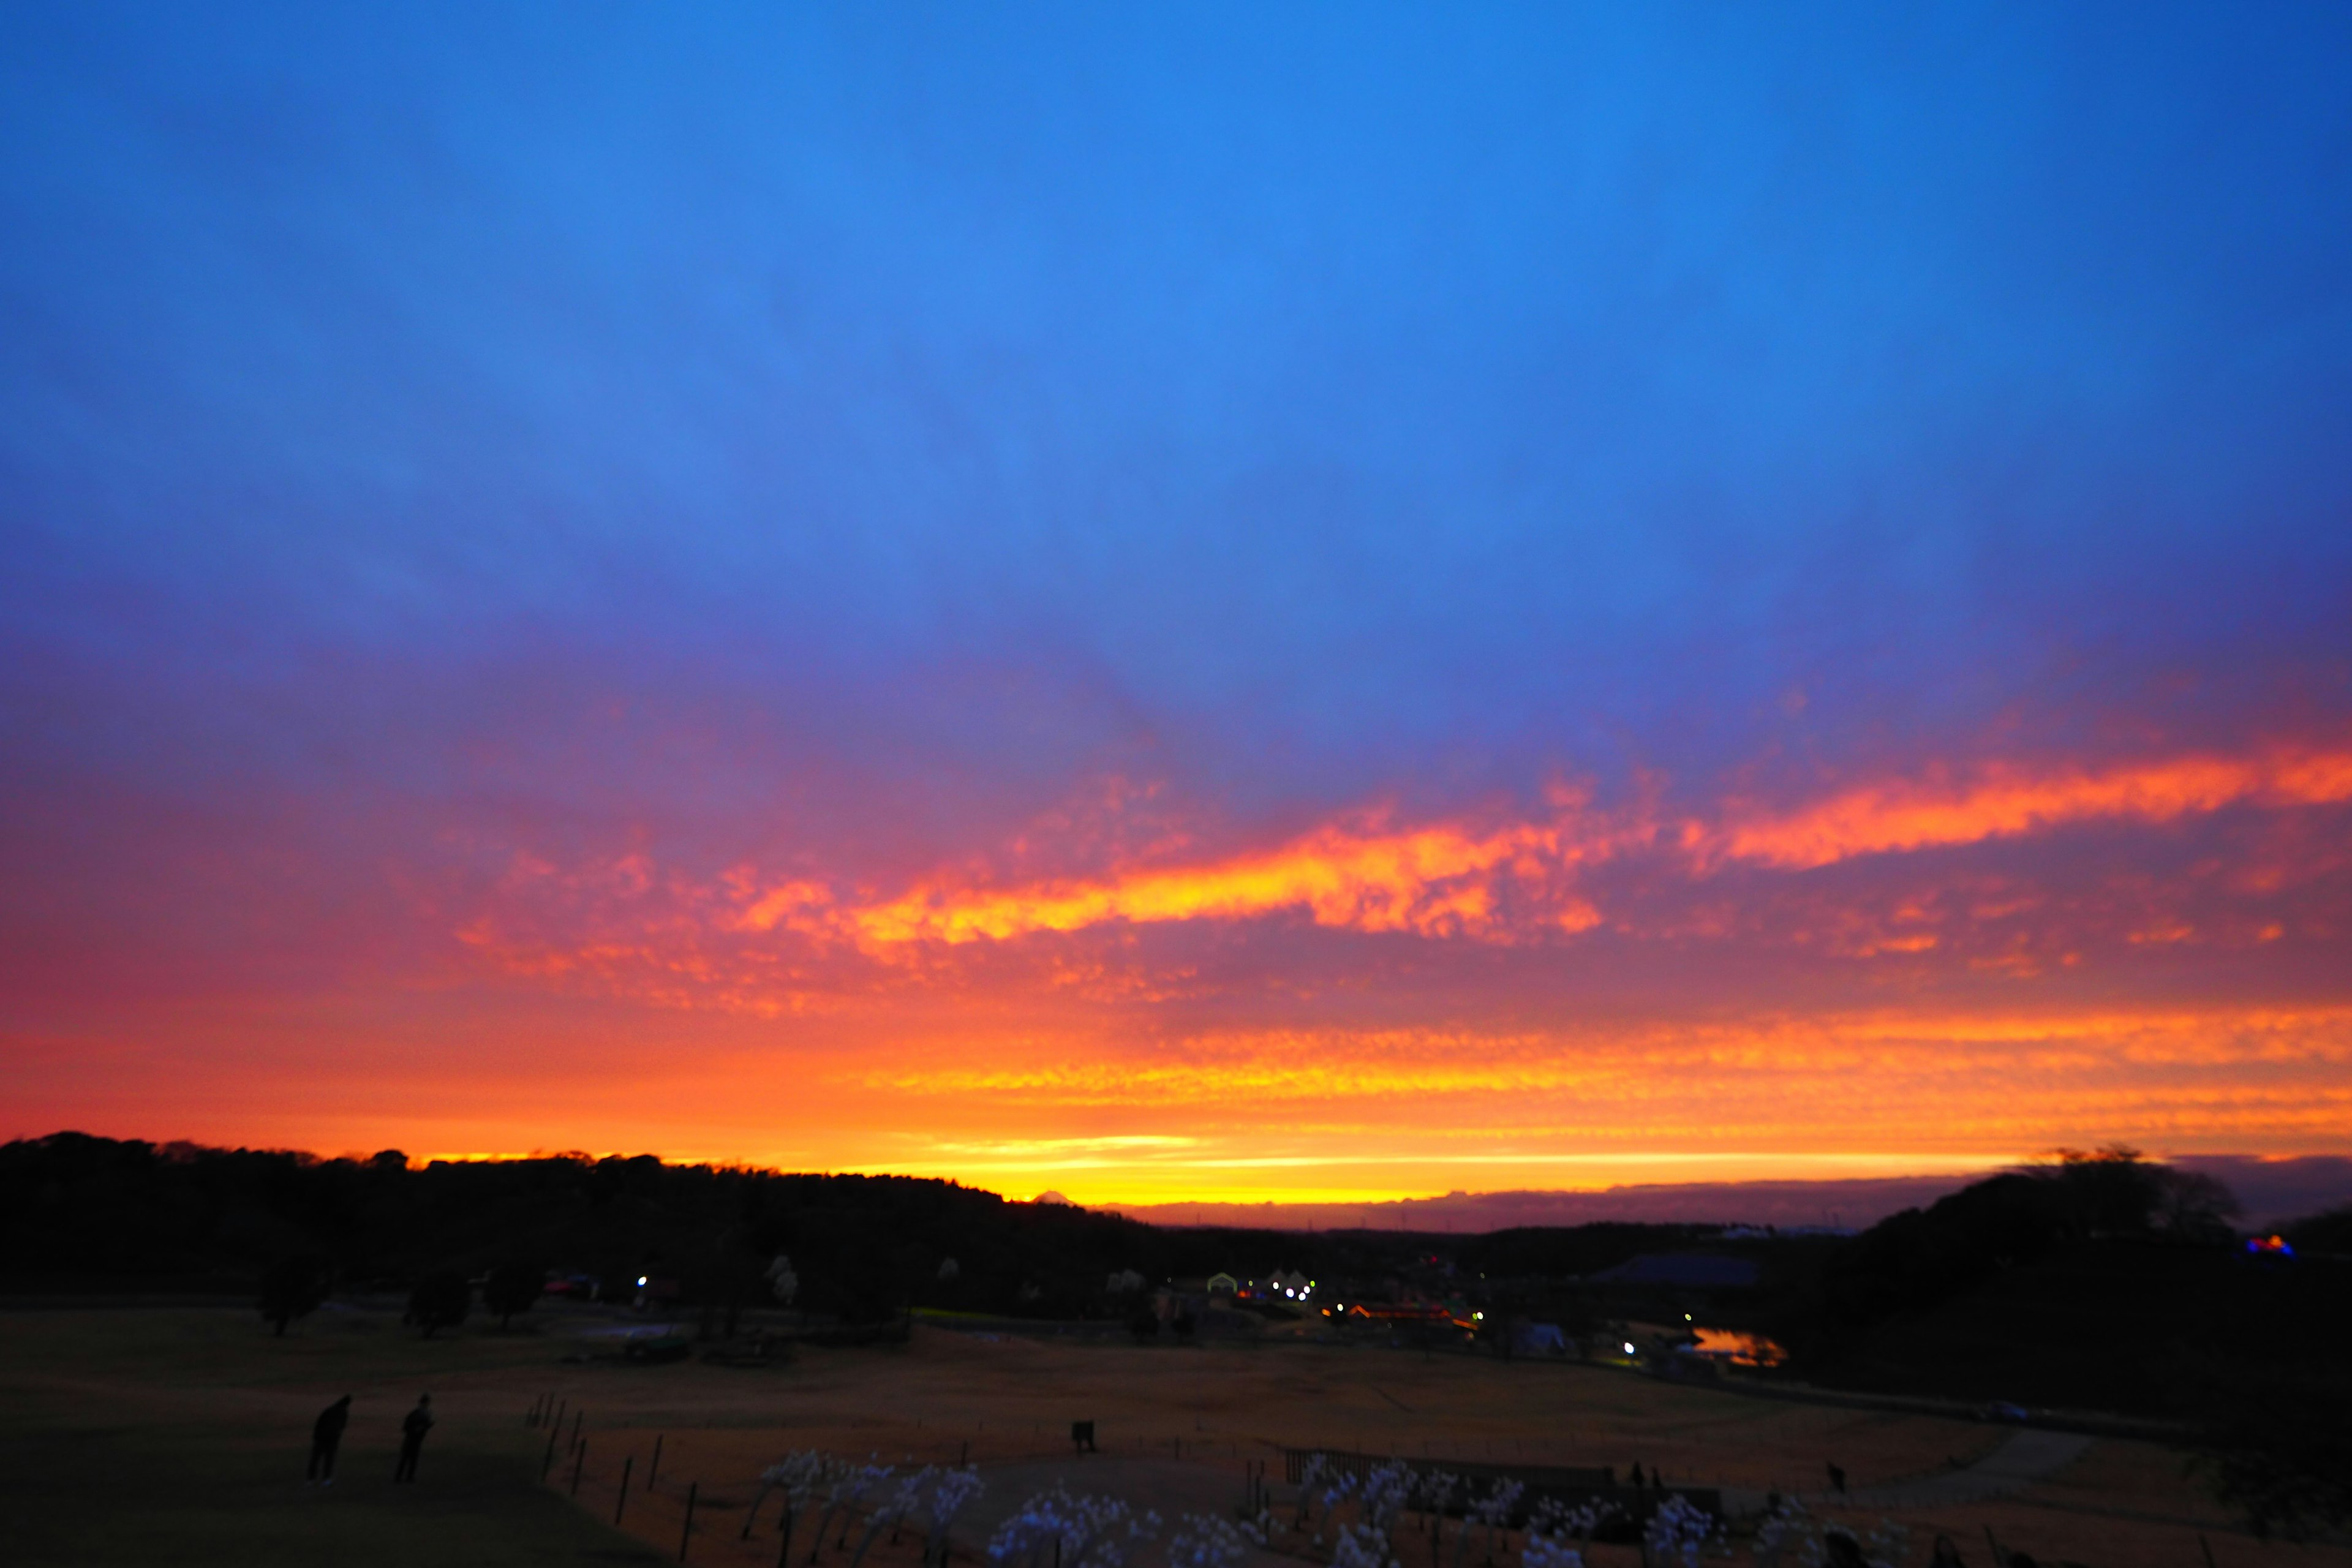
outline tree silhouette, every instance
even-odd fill
[[[440,1328],[456,1326],[464,1321],[471,1305],[471,1289],[465,1278],[455,1270],[442,1269],[426,1274],[416,1283],[408,1304],[407,1318],[422,1329],[424,1337],[430,1338]]]
[[[529,1310],[544,1291],[545,1269],[541,1265],[521,1260],[509,1260],[491,1268],[483,1288],[483,1304],[487,1311],[498,1315],[502,1331],[509,1326],[512,1315]]]
[[[306,1254],[286,1257],[272,1264],[262,1275],[259,1308],[262,1317],[274,1324],[275,1336],[283,1337],[291,1320],[306,1316],[322,1303],[328,1291],[328,1268],[322,1260]]]

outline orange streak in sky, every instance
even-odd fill
[[[1445,825],[1402,833],[1362,833],[1328,826],[1274,851],[1197,867],[1147,869],[1100,879],[1066,881],[1003,891],[966,891],[937,886],[921,887],[882,906],[844,911],[843,918],[861,945],[874,949],[924,940],[957,943],[1045,931],[1069,931],[1111,921],[1152,922],[1208,919],[1246,919],[1292,910],[1305,910],[1318,925],[1372,932],[1507,935],[1493,881],[1498,875],[1513,876],[1539,889],[1545,875],[1564,859],[1559,828],[1527,824],[1480,837]],[[1591,925],[1599,917],[1588,906],[1574,900],[1550,912],[1548,923],[1573,930]]]
[[[1712,833],[1698,829],[1691,837],[1727,857],[1795,869],[1818,867],[1857,856],[1980,842],[2102,817],[2161,822],[2245,803],[2273,807],[2335,804],[2352,799],[2352,753],[2279,753],[2247,759],[2197,756],[2097,772],[2069,768],[2042,774],[2008,765],[1989,766],[1966,784],[1907,782],[1859,788],[1790,816],[1755,819]]]
[[[511,972],[677,1006],[712,1006],[779,1017],[874,987],[950,986],[973,981],[968,965],[931,963],[921,948],[975,948],[1113,926],[1302,917],[1325,929],[1498,945],[1537,944],[1601,923],[1585,873],[1610,861],[1639,863],[1619,928],[1625,936],[1736,935],[1738,922],[1709,905],[1681,927],[1655,922],[1661,889],[1697,889],[1727,864],[1800,870],[1850,858],[2015,837],[2090,822],[2162,824],[2236,805],[2275,810],[2352,803],[2352,752],[2279,747],[2242,757],[2191,755],[2105,768],[1997,763],[1864,784],[1786,813],[1733,805],[1663,835],[1648,805],[1603,812],[1568,792],[1554,793],[1549,816],[1482,826],[1457,821],[1397,827],[1375,812],[1331,821],[1275,847],[1183,865],[1130,864],[1055,879],[990,885],[984,876],[942,869],[904,889],[854,890],[819,871],[772,882],[748,863],[706,881],[664,872],[641,853],[573,873],[519,859],[497,905],[458,929],[458,938]],[[2056,935],[2038,947],[2024,924],[2002,933],[1994,923],[2036,907],[2029,888],[2002,908],[1920,905],[1814,909],[1774,935],[1837,957],[1900,959],[2028,975],[2080,961]],[[2228,928],[2152,902],[2122,938],[2140,947],[2228,936]],[[1124,1002],[1150,1000],[1154,977],[1120,959]],[[2284,933],[2274,910],[2263,906],[2239,923],[2266,941]],[[1087,970],[1079,959],[1052,983],[1072,982]]]

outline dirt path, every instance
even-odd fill
[[[1853,1489],[1843,1494],[1826,1490],[1807,1495],[1801,1500],[1813,1508],[1927,1509],[1977,1503],[2011,1496],[2065,1468],[2087,1451],[2097,1439],[2082,1434],[2030,1429],[2020,1431],[1973,1464],[1928,1476]],[[1750,1501],[1743,1493],[1738,1502]],[[1752,1505],[1761,1508],[1760,1497]]]
[[[1855,1490],[1850,1500],[1858,1505],[1875,1508],[1929,1508],[1979,1502],[2020,1492],[2032,1483],[2049,1477],[2081,1457],[2097,1439],[2080,1434],[2041,1430],[2019,1431],[2000,1447],[1973,1465],[1938,1475]]]

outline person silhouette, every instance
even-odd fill
[[[1842,1468],[1833,1462],[1828,1462],[1826,1468],[1832,1490],[1843,1496],[1847,1490],[1847,1475]]]
[[[394,1479],[395,1483],[415,1481],[422,1444],[435,1419],[430,1410],[430,1394],[421,1394],[417,1405],[404,1419],[402,1425],[402,1441]]]
[[[331,1486],[337,1451],[348,1420],[352,1395],[345,1394],[324,1409],[315,1419],[306,1476],[310,1484]]]
[[[1645,1485],[1644,1472],[1640,1463],[1636,1461],[1632,1466],[1630,1471],[1630,1486],[1636,1490],[1642,1490]]]

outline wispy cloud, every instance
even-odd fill
[[[1807,868],[1864,855],[1898,853],[2021,837],[2096,820],[2161,823],[2242,805],[2271,808],[2339,804],[2352,799],[2352,752],[2273,752],[2245,757],[2191,755],[2098,769],[1995,763],[1967,769],[1943,769],[1853,788],[1791,812],[1775,814],[1733,808],[1718,825],[1690,824],[1685,839],[1702,852],[1781,868]]]
[[[1559,890],[1560,874],[1594,847],[1576,841],[1562,823],[1528,823],[1482,833],[1449,823],[1396,831],[1363,823],[1334,823],[1266,852],[1185,866],[1144,868],[1099,879],[996,889],[928,883],[884,904],[843,910],[842,920],[862,945],[879,948],[924,940],[954,943],[1075,931],[1099,924],[1252,919],[1295,911],[1320,926],[1360,931],[1507,941],[1523,925],[1573,931],[1587,928],[1600,919],[1589,904]]]
[[[2218,940],[2274,942],[2288,929],[2263,899],[2327,859],[2306,847],[2268,870],[2239,857],[2235,885],[2214,891],[2210,868],[2117,891],[2073,879],[2057,865],[2035,880],[2008,873],[1823,889],[1792,876],[1829,866],[2045,836],[2098,823],[2147,829],[2244,809],[2269,816],[2352,803],[2352,752],[2267,750],[2234,759],[2200,753],[2098,767],[1995,761],[1852,785],[1777,812],[1736,800],[1707,813],[1668,817],[1648,800],[1607,810],[1561,790],[1532,818],[1402,822],[1391,807],[1345,815],[1268,847],[1185,858],[1182,838],[1148,858],[1045,879],[945,868],[878,890],[826,869],[769,878],[749,863],[710,879],[657,866],[640,849],[579,870],[519,856],[460,937],[509,972],[666,1001],[781,1014],[829,1005],[826,998],[916,985],[953,989],[1039,938],[1063,939],[1032,984],[1143,1005],[1200,989],[1149,975],[1098,939],[1156,929],[1293,927],[1469,949],[1559,946],[1605,931],[1612,939],[1801,948],[1826,956],[2030,976],[2076,963],[2085,940],[2150,948]]]

